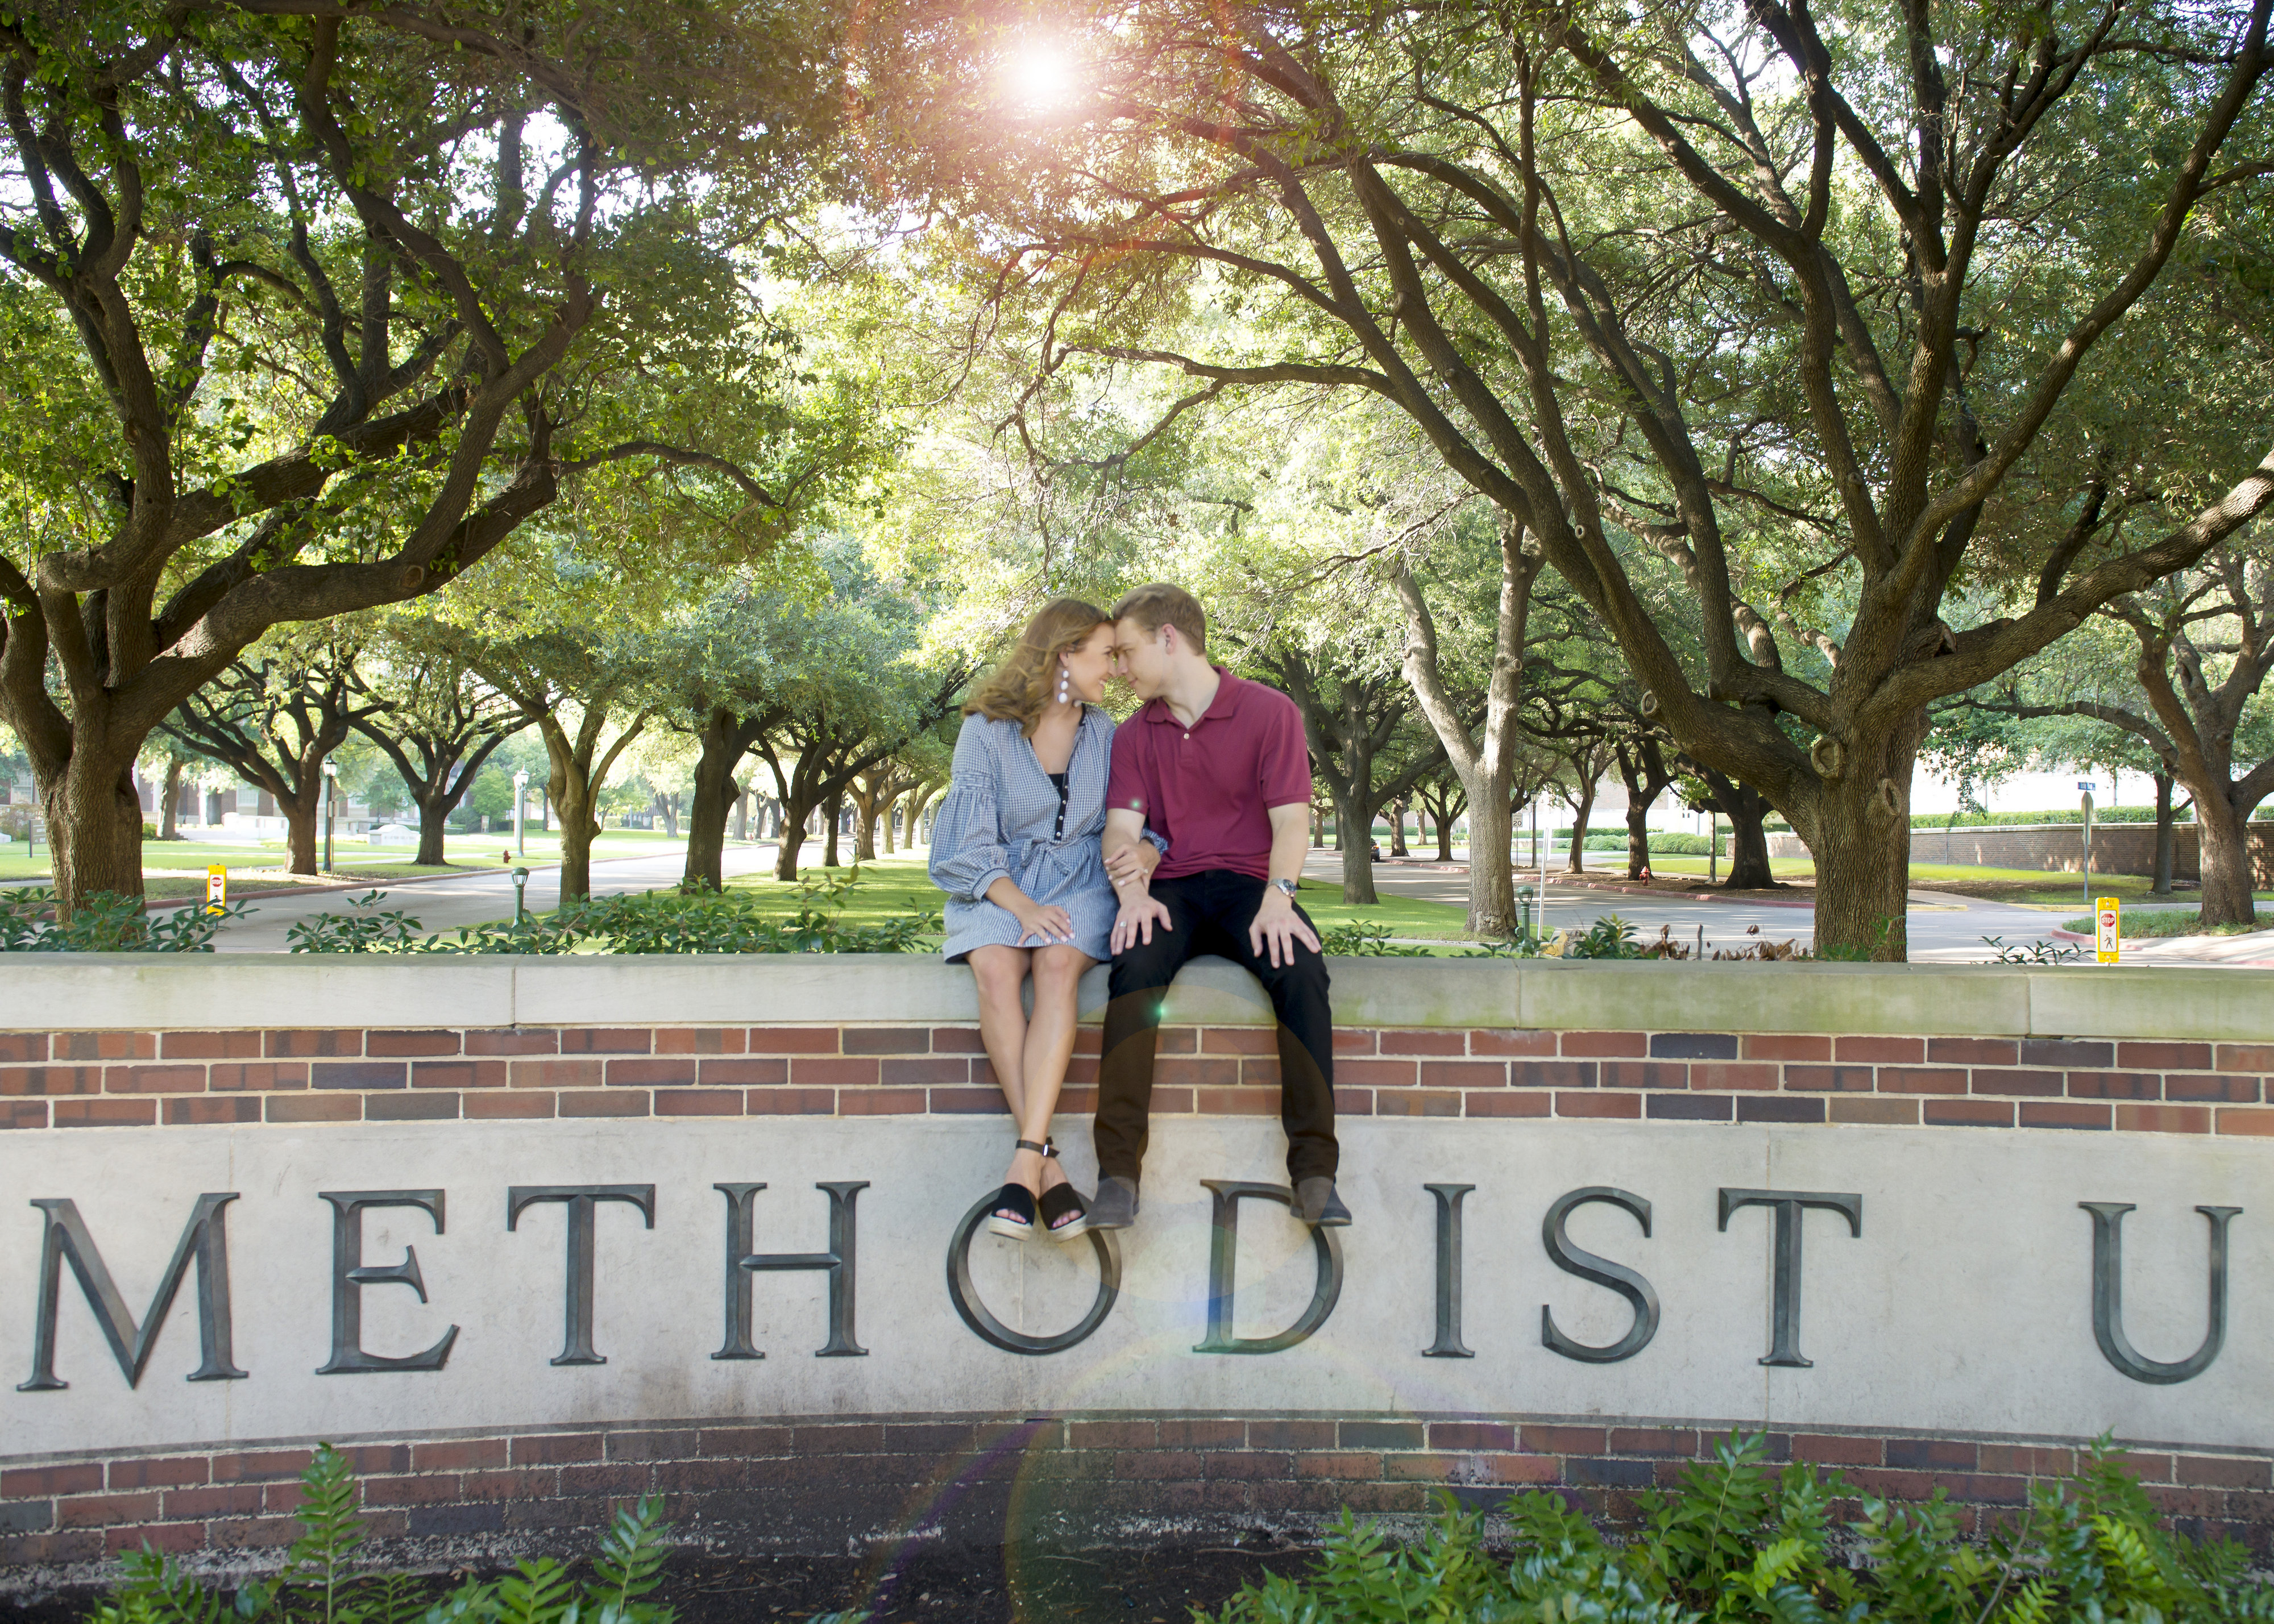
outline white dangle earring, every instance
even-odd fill
[[[1070,673],[1062,665],[1057,698],[1059,703],[1064,704],[1068,702],[1070,688]]]

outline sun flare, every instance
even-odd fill
[[[1059,107],[1072,99],[1077,88],[1077,76],[1071,60],[1064,51],[1050,44],[1034,43],[1023,47],[1010,64],[1010,82],[1014,94],[1028,107],[1039,109]]]

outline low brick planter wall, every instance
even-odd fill
[[[589,1117],[1006,1114],[975,1026],[666,1026],[14,1033],[0,1034],[0,1124],[17,1129]],[[1834,1124],[1978,1128],[2015,1127],[2274,1136],[2274,1105],[2266,1104],[2274,1043],[1510,1028],[1344,1027],[1337,1029],[1337,1109],[1345,1116],[1636,1119],[1705,1124]],[[1163,1026],[1152,1109],[1161,1116],[1277,1115],[1278,1079],[1273,1034],[1259,1026]],[[1082,1031],[1061,1109],[1073,1116],[1094,1112],[1098,1032]]]
[[[380,1554],[418,1563],[440,1551],[504,1554],[563,1549],[562,1530],[589,1531],[640,1494],[660,1494],[683,1542],[722,1552],[817,1552],[905,1539],[1153,1545],[1241,1530],[1314,1530],[1344,1512],[1418,1522],[1439,1492],[1487,1512],[1520,1489],[1552,1489],[1615,1524],[1632,1519],[1638,1492],[1674,1486],[1691,1462],[1709,1457],[1728,1430],[1523,1417],[783,1417],[761,1425],[605,1429],[340,1444],[363,1478],[369,1530]],[[270,1553],[293,1538],[304,1447],[19,1466],[0,1475],[10,1562],[83,1571],[143,1544],[181,1554]],[[1916,1502],[1944,1491],[1969,1531],[2026,1502],[2030,1486],[2074,1471],[2079,1452],[2068,1443],[1992,1442],[1914,1434],[1768,1432],[1768,1460],[1800,1460],[1841,1474],[1858,1492]],[[2274,1512],[2274,1486],[2265,1456],[2131,1450],[2125,1464],[2188,1533],[2260,1542]]]
[[[1946,1491],[1970,1520],[2015,1506],[2104,1430],[2182,1524],[2268,1545],[2274,1530],[2274,1348],[2254,1330],[2273,1309],[2274,974],[2077,968],[1336,961],[1337,1087],[1354,1228],[1315,1240],[1274,1204],[1281,1154],[1273,1031],[1255,984],[1220,961],[1195,964],[1169,995],[1141,1222],[1111,1243],[963,1244],[1008,1147],[966,974],[924,959],[334,961],[39,958],[7,963],[0,1071],[0,1177],[26,1206],[0,1235],[0,1364],[19,1371],[0,1391],[0,1590],[95,1579],[144,1538],[213,1568],[260,1568],[291,1534],[292,1478],[320,1437],[354,1454],[384,1555],[425,1564],[584,1548],[615,1505],[661,1492],[681,1538],[719,1551],[833,1551],[910,1539],[1108,1545],[1315,1532],[1342,1511],[1418,1516],[1434,1487],[1487,1506],[1517,1486],[1551,1487],[1612,1518],[1736,1429],[1897,1499]],[[1085,1186],[1103,974],[1093,976],[1057,1137]],[[81,1267],[106,1270],[126,1316],[114,1355]],[[2223,1324],[2206,1330],[2206,1223]]]

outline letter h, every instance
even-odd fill
[[[814,1357],[866,1357],[867,1350],[857,1343],[855,1328],[856,1241],[855,1203],[859,1192],[870,1186],[866,1181],[818,1182],[816,1187],[830,1196],[829,1251],[817,1253],[753,1254],[753,1198],[768,1185],[763,1183],[714,1184],[727,1198],[725,1346],[710,1357],[716,1360],[752,1360],[764,1357],[751,1342],[752,1273],[758,1271],[825,1271],[829,1275],[828,1342]]]

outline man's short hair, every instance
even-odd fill
[[[1171,583],[1156,583],[1141,586],[1126,594],[1110,611],[1114,620],[1133,619],[1149,635],[1164,624],[1175,627],[1191,644],[1194,652],[1205,654],[1207,621],[1205,613],[1195,597]]]

